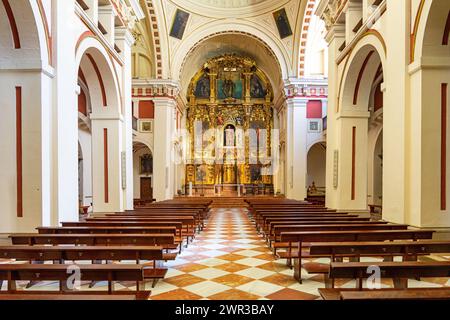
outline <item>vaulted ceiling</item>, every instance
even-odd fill
[[[299,76],[301,49],[304,34],[303,25],[306,18],[311,17],[315,0],[141,0],[142,5],[147,9],[151,37],[154,41],[154,56],[157,78],[178,81],[181,86],[181,94],[185,95],[189,82],[194,75],[209,58],[226,53],[235,53],[248,56],[256,60],[259,66],[269,77],[275,90],[282,92],[283,80]],[[170,35],[177,11],[184,11],[188,17],[184,32],[180,39]],[[274,12],[284,9],[293,35],[281,37],[274,14]]]

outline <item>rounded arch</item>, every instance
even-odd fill
[[[450,22],[450,4],[448,0],[421,0],[418,9],[413,34],[415,40],[411,59],[419,61],[421,57],[432,56],[449,56],[450,54],[449,35],[448,30]],[[446,40],[448,45],[444,45]]]
[[[48,23],[45,11],[42,5],[41,1],[19,0],[5,0],[0,3],[0,50],[2,53],[0,60],[2,64],[14,61],[14,65],[19,65],[18,60],[27,60],[27,66],[32,62],[38,67],[42,67],[42,63],[51,64],[51,56],[49,48],[49,35],[47,27]],[[21,50],[21,54],[17,56],[17,50]]]
[[[120,87],[115,68],[106,50],[97,39],[91,37],[87,37],[78,44],[76,55],[76,65],[82,72],[85,76],[86,84],[89,88],[91,105],[93,113],[102,112],[106,112],[110,114],[123,113],[123,105],[121,99]]]
[[[294,75],[294,74],[289,62],[290,61],[288,53],[279,39],[274,33],[272,37],[270,31],[265,32],[257,28],[249,22],[241,21],[227,21],[219,20],[206,24],[195,32],[186,37],[177,49],[176,54],[173,59],[172,70],[172,79],[180,79],[182,70],[188,56],[206,41],[211,38],[219,35],[228,34],[238,34],[256,39],[266,47],[269,51],[271,51],[276,59],[276,63],[279,64],[282,78],[286,79]]]
[[[311,145],[308,149],[307,156],[307,185],[310,186],[314,185],[322,190],[325,188],[326,182],[326,142],[322,141],[317,141]]]
[[[153,153],[154,154],[152,146],[148,143],[136,137],[134,137],[133,140],[133,149],[134,153],[136,151],[135,147],[136,147],[140,148],[145,147],[149,149],[153,157]]]
[[[350,53],[345,63],[343,74],[340,82],[338,104],[338,112],[343,108],[352,106],[358,108],[358,111],[367,111],[368,103],[371,92],[372,84],[376,79],[379,70],[385,70],[386,62],[386,54],[384,42],[379,37],[374,34],[369,34],[359,41]],[[369,83],[369,85],[361,85]]]
[[[317,144],[325,144],[326,146],[326,137],[321,136],[320,138],[319,136],[319,138],[315,140],[310,143],[309,144],[307,148],[307,152],[308,154],[311,149],[311,148]]]

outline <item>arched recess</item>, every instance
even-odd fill
[[[411,82],[410,89],[409,105],[411,126],[409,139],[416,143],[411,143],[408,176],[410,187],[408,191],[410,200],[406,212],[405,222],[419,227],[450,227],[450,220],[448,216],[450,209],[450,153],[449,117],[450,93],[450,2],[443,0],[424,1],[416,36],[415,59],[409,70]]]
[[[285,48],[282,44],[278,37],[270,37],[270,32],[265,32],[256,28],[254,25],[249,22],[242,21],[230,23],[220,20],[205,25],[194,33],[190,34],[179,46],[173,59],[171,71],[171,75],[172,79],[191,79],[193,75],[201,66],[194,65],[192,74],[183,74],[183,66],[189,63],[189,58],[193,52],[204,46],[211,38],[226,34],[233,35],[235,40],[235,45],[243,44],[247,44],[247,50],[249,51],[256,46],[250,45],[255,40],[264,47],[265,47],[271,56],[273,54],[272,63],[279,66],[282,79],[286,79],[297,74],[291,67],[289,61],[289,55]]]
[[[51,197],[50,158],[47,158],[51,141],[49,118],[51,107],[52,92],[48,88],[52,88],[48,67],[49,57],[42,22],[42,18],[36,1],[22,0],[1,0],[0,6],[0,107],[2,114],[0,118],[0,152],[4,155],[0,159],[0,200],[2,204],[2,211],[0,215],[0,233],[21,232],[32,232],[37,225],[49,225],[51,221]]]
[[[133,170],[134,192],[134,199],[149,200],[153,200],[153,152],[147,144],[141,142],[135,141],[133,143]]]
[[[80,93],[78,97],[78,133],[79,155],[79,163],[78,161],[79,168],[78,172],[79,194],[78,201],[79,199],[79,206],[90,206],[89,211],[91,211],[93,202],[92,189],[92,140],[91,121],[90,117],[92,110],[90,91],[85,78],[84,74],[80,68],[78,76],[78,84],[80,88]]]
[[[448,57],[450,54],[450,42],[449,38],[450,34],[450,3],[445,0],[422,0],[418,10],[417,25],[414,36],[415,36],[415,41],[413,57],[415,62],[420,63],[423,57]]]
[[[123,114],[121,98],[121,93],[118,76],[114,65],[109,54],[99,41],[92,37],[86,37],[77,45],[76,64],[85,76],[85,81],[91,92],[92,112],[103,110],[103,112],[110,114]],[[106,108],[96,108],[98,107],[108,107]]]
[[[86,114],[79,112],[80,118],[85,120],[90,131],[79,127],[79,138],[85,140],[85,145],[92,150],[91,157],[92,194],[87,196],[92,196],[93,212],[118,212],[123,210],[123,191],[121,175],[123,122],[122,117],[122,101],[119,83],[113,62],[104,48],[95,38],[87,37],[80,42],[77,47],[76,60],[78,64],[78,82],[80,89],[80,96],[85,95],[87,103]],[[80,97],[80,102],[84,99]]]
[[[309,188],[314,184],[318,191],[324,194],[326,181],[326,142],[322,141],[313,144],[308,150],[307,159],[307,184]]]
[[[386,60],[384,42],[373,33],[363,37],[353,49],[346,60],[342,78],[340,82],[340,93],[338,110],[335,110],[342,116],[337,119],[336,124],[338,131],[338,166],[337,191],[340,195],[338,201],[338,209],[359,210],[364,211],[368,210],[368,193],[369,187],[368,166],[369,160],[372,156],[368,150],[370,131],[373,122],[375,94],[377,100],[381,99],[381,105],[384,105],[384,96],[381,90],[384,90],[383,77],[383,72]],[[334,186],[326,186],[329,188]]]

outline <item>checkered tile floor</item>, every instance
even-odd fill
[[[146,290],[152,290],[151,299],[166,300],[270,300],[274,299],[287,300],[309,300],[320,299],[317,289],[325,287],[322,275],[310,275],[304,270],[302,271],[303,283],[299,284],[293,277],[293,270],[286,266],[286,260],[282,259],[276,260],[264,240],[256,232],[254,224],[248,219],[245,209],[214,209],[205,229],[195,239],[178,257],[175,261],[170,261],[165,265],[170,268],[165,279],[158,282],[155,288],[151,288],[151,282],[147,283]],[[424,281],[409,280],[409,287],[433,287],[450,286],[449,278],[435,279],[428,279]],[[47,290],[56,289],[56,283],[39,283],[30,290]],[[135,288],[134,283],[118,283],[115,290],[131,290]],[[355,288],[355,281],[336,281],[336,287],[342,287]],[[425,257],[425,259],[444,260],[450,260],[449,256]],[[97,283],[92,290],[101,290],[106,287],[106,283]],[[382,280],[382,287],[392,287],[392,280]],[[329,262],[329,259],[315,259],[314,262]],[[370,258],[361,261],[382,261],[379,259]],[[87,289],[88,284],[84,284],[82,289]]]

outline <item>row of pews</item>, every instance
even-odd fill
[[[254,222],[258,232],[262,235],[277,258],[286,260],[289,267],[294,268],[294,278],[302,284],[302,269],[312,275],[323,275],[326,287],[318,290],[324,300],[435,299],[450,299],[450,288],[408,288],[408,280],[413,279],[450,277],[450,261],[437,261],[421,258],[435,254],[441,255],[450,254],[450,241],[432,241],[435,230],[420,230],[404,224],[396,224],[385,221],[371,221],[370,217],[332,210],[320,205],[285,199],[247,199],[249,216]],[[373,275],[379,275],[379,279],[392,279],[393,288],[381,288],[372,286],[374,279]],[[336,280],[356,279],[356,288],[335,288]],[[328,263],[307,262],[323,257]]]
[[[175,260],[178,254],[193,241],[195,235],[203,229],[209,216],[210,200],[196,199],[181,199],[145,205],[133,211],[122,213],[95,215],[78,222],[62,222],[60,227],[38,227],[36,233],[10,234],[10,245],[0,246],[0,300],[147,300],[152,292],[144,290],[146,282],[151,281],[154,288],[159,280],[164,278],[168,270],[163,264],[168,261]],[[58,290],[21,290],[17,285],[17,281],[25,281],[27,289],[34,287],[41,281],[58,282]],[[136,284],[135,289],[130,291],[116,290],[116,282],[130,282]],[[99,282],[107,282],[107,290],[98,290],[94,289]],[[78,280],[90,285],[76,286]]]

